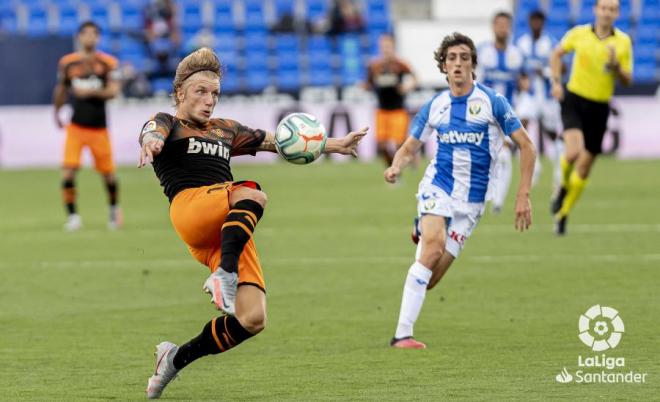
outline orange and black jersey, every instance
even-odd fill
[[[58,81],[68,88],[95,89],[102,89],[106,87],[111,76],[116,73],[118,62],[115,58],[102,52],[97,51],[90,57],[86,57],[79,53],[68,54],[60,59],[58,70]],[[73,112],[71,122],[82,126],[98,128],[106,127],[105,99],[95,98],[77,98],[71,93],[71,101]]]
[[[212,119],[203,127],[189,121],[179,119],[167,113],[158,113],[144,125],[140,139],[149,132],[157,132],[165,137],[165,144],[160,154],[155,157],[153,163],[154,170],[170,202],[177,193],[185,189],[216,184],[233,180],[230,165],[230,157],[248,154],[254,155],[266,136],[265,131],[248,128],[236,121],[227,119]]]
[[[368,81],[375,91],[377,95],[380,109],[391,110],[402,109],[404,106],[404,96],[399,91],[399,87],[402,83],[405,75],[413,73],[410,67],[404,62],[396,58],[388,62],[382,59],[376,59],[369,64],[368,71]]]

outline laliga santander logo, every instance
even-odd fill
[[[615,348],[620,342],[624,329],[624,324],[617,310],[613,308],[599,305],[594,305],[587,310],[579,319],[579,337],[582,342],[597,352],[604,351],[611,348]]]

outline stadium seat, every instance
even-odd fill
[[[246,11],[244,25],[244,29],[247,31],[266,31],[267,26],[264,15],[262,11]]]
[[[18,28],[18,23],[16,11],[13,7],[3,7],[0,11],[0,32],[15,33]]]
[[[146,73],[151,71],[153,67],[151,59],[147,57],[144,53],[132,53],[120,53],[119,58],[120,62],[125,63],[131,64],[136,70],[136,71]]]
[[[285,69],[298,68],[300,61],[300,53],[296,48],[291,50],[282,50],[277,52],[275,57],[276,63],[279,69]]]
[[[306,47],[307,63],[310,70],[317,70],[325,67],[330,68],[332,53],[332,48],[330,40],[324,36],[315,36],[308,38]]]
[[[100,27],[102,31],[107,31],[110,26],[110,20],[108,8],[105,4],[95,4],[90,7],[90,19],[94,21]]]
[[[248,70],[245,76],[245,88],[250,92],[261,92],[271,83],[269,73],[267,69],[252,69]]]
[[[245,54],[246,68],[247,71],[260,70],[268,70],[269,66],[269,58],[268,54],[266,50],[246,50]]]
[[[216,1],[215,6],[213,24],[217,31],[225,30],[226,31],[233,30],[235,23],[233,11],[233,6],[231,1],[227,0],[219,0],[221,1]]]
[[[298,36],[290,34],[282,34],[274,36],[274,48],[276,52],[291,51],[298,51],[300,48],[299,40]]]
[[[151,80],[152,90],[154,94],[166,95],[171,93],[173,90],[172,83],[171,79],[167,78],[158,78]]]
[[[78,7],[68,4],[63,4],[58,7],[59,19],[59,25],[58,30],[59,34],[64,35],[71,35],[75,33],[79,24]]]
[[[36,3],[29,6],[28,13],[28,17],[26,31],[27,36],[40,36],[48,34],[48,14],[47,9],[45,5],[40,3]]]
[[[308,77],[307,84],[313,86],[329,86],[334,84],[333,74],[331,69],[327,66],[322,66],[322,67],[310,69],[308,73]]]
[[[230,94],[236,93],[242,90],[242,82],[241,77],[238,70],[229,66],[225,66],[221,83],[221,94],[225,93]]]
[[[124,30],[133,31],[137,31],[143,29],[144,26],[144,22],[142,14],[141,9],[134,4],[126,2],[121,3],[121,25]]]
[[[236,36],[232,34],[222,33],[215,35],[215,46],[216,50],[232,51],[236,51],[238,48],[237,43]]]
[[[194,2],[187,2],[180,6],[181,14],[180,21],[183,27],[194,29],[198,30],[202,28],[203,24],[201,8],[201,4]]]
[[[328,0],[306,0],[306,14],[307,20],[312,21],[316,21],[322,19],[326,17],[329,11],[329,4]]]
[[[386,32],[390,30],[390,23],[388,15],[384,12],[377,11],[375,12],[369,13],[367,20],[367,26],[369,30],[376,31]]]
[[[301,84],[301,79],[300,74],[298,69],[283,69],[278,71],[275,78],[275,82],[278,90],[285,92],[290,91],[295,91],[299,89]]]
[[[657,25],[653,23],[650,23],[645,21],[639,23],[636,30],[635,35],[635,39],[640,41],[647,42],[651,41],[655,42],[658,38],[659,31]]]
[[[226,49],[220,49],[216,48],[215,51],[222,65],[232,69],[237,69],[239,64],[239,55],[236,50]]]
[[[633,77],[634,81],[639,83],[652,82],[656,79],[657,75],[656,68],[656,64],[652,62],[642,63],[635,64],[634,68]]]
[[[294,1],[288,0],[273,0],[273,7],[275,14],[275,21],[279,20],[282,16],[287,15],[294,15],[295,10],[294,9]]]
[[[244,38],[244,47],[246,51],[259,50],[264,50],[268,49],[269,45],[269,38],[267,34],[263,32],[258,31],[254,32],[247,32]]]

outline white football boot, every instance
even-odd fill
[[[238,277],[237,273],[230,273],[219,267],[215,272],[210,275],[205,282],[203,286],[203,291],[207,293],[211,296],[211,302],[215,305],[217,309],[231,315],[235,315],[235,303],[237,291]]]
[[[69,214],[66,222],[64,225],[64,230],[68,232],[72,232],[80,230],[82,227],[82,219],[80,215],[76,214]]]
[[[146,391],[148,399],[159,399],[165,387],[177,376],[178,370],[174,367],[173,360],[174,356],[178,350],[178,346],[168,341],[157,344],[155,353],[156,363],[155,373],[149,378]]]

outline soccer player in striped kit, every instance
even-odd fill
[[[511,138],[520,148],[521,178],[516,200],[515,215],[515,227],[522,232],[531,226],[531,206],[529,195],[535,159],[534,146],[506,98],[486,86],[476,83],[474,71],[477,64],[477,51],[471,39],[459,33],[454,33],[445,37],[434,55],[440,71],[448,77],[449,89],[437,94],[425,104],[412,122],[408,138],[396,154],[393,163],[384,173],[385,181],[394,182],[427,139],[432,136],[438,141],[438,150],[425,172],[417,193],[420,236],[414,263],[410,267],[405,281],[398,325],[390,346],[408,349],[421,349],[427,346],[413,338],[413,327],[421,310],[427,289],[433,288],[443,276],[462,249],[465,242],[479,221],[484,210],[492,174],[505,137]]]

